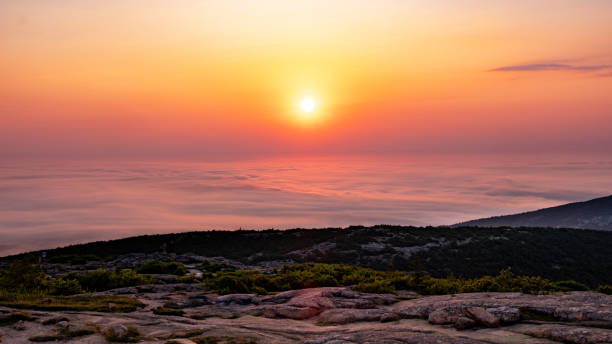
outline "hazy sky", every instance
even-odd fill
[[[612,153],[612,1],[415,1],[299,1],[56,0],[0,1],[0,157],[174,157],[276,153],[451,152]],[[299,103],[303,97],[312,97],[317,107],[309,117],[300,112]]]

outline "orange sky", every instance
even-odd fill
[[[512,1],[196,1],[122,0],[94,1],[74,0],[48,1],[21,0],[0,2],[0,156],[144,156],[193,156],[290,153],[434,152],[612,152],[612,1],[535,1],[527,3]],[[312,97],[318,105],[311,120],[303,120],[298,104],[302,97]]]

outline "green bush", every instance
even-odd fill
[[[395,288],[391,281],[387,280],[377,280],[372,282],[363,282],[356,285],[353,289],[360,292],[371,293],[391,293],[395,292]]]
[[[0,306],[24,309],[32,309],[48,311],[64,310],[79,311],[118,312],[131,312],[137,309],[146,306],[138,300],[130,297],[110,296],[100,296],[82,295],[66,297],[62,296],[50,296],[47,294],[29,293],[31,294],[17,293],[0,293]]]
[[[562,281],[554,282],[550,285],[556,290],[561,291],[587,291],[589,290],[588,286],[573,280],[565,280],[567,281]]]
[[[54,295],[70,295],[79,294],[84,292],[80,284],[77,280],[73,279],[65,279],[60,277],[54,280],[51,284],[51,288],[50,293]]]
[[[170,274],[177,275],[181,276],[186,274],[186,270],[183,264],[179,262],[171,262],[167,263],[160,261],[156,260],[152,260],[145,263],[136,269],[137,273],[152,274]]]
[[[221,294],[236,293],[254,293],[263,294],[293,289],[332,286],[352,286],[357,291],[375,293],[391,293],[397,290],[412,290],[425,295],[433,295],[476,292],[520,292],[534,294],[553,291],[588,290],[588,287],[575,281],[566,281],[554,282],[538,277],[518,276],[509,269],[504,269],[496,276],[485,276],[473,279],[462,279],[453,277],[445,278],[435,278],[426,273],[417,273],[409,274],[397,271],[382,271],[359,267],[335,264],[305,263],[285,266],[279,271],[272,273],[264,273],[252,270],[241,270],[230,272],[219,272],[205,277],[203,283],[208,288]]]
[[[49,284],[49,280],[38,265],[33,264],[27,261],[16,261],[11,264],[8,269],[0,273],[0,289],[10,290],[25,291],[44,290],[48,289]]]
[[[63,279],[77,281],[84,290],[91,291],[102,291],[112,289],[132,286],[153,283],[154,279],[152,277],[140,275],[133,270],[124,270],[117,272],[113,272],[101,269],[94,271],[86,272],[81,274],[75,273],[71,273],[64,276]]]

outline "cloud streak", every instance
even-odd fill
[[[518,72],[541,71],[582,71],[586,72],[591,71],[603,71],[612,70],[612,65],[574,65],[570,64],[548,63],[536,63],[532,64],[522,64],[505,66],[489,70],[495,72]]]

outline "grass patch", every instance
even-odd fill
[[[184,311],[178,309],[165,306],[161,306],[154,309],[153,308],[153,313],[157,315],[163,315],[180,316],[184,315]]]
[[[8,326],[16,323],[21,320],[26,321],[32,321],[33,319],[31,315],[27,313],[23,312],[16,311],[6,316],[0,316],[0,326]]]
[[[46,310],[50,311],[55,310],[97,311],[100,312],[117,312],[122,313],[135,311],[139,308],[144,307],[144,304],[137,300],[129,297],[109,296],[86,296],[64,297],[43,297],[34,295],[22,294],[5,295],[0,298],[0,306],[24,309]]]

